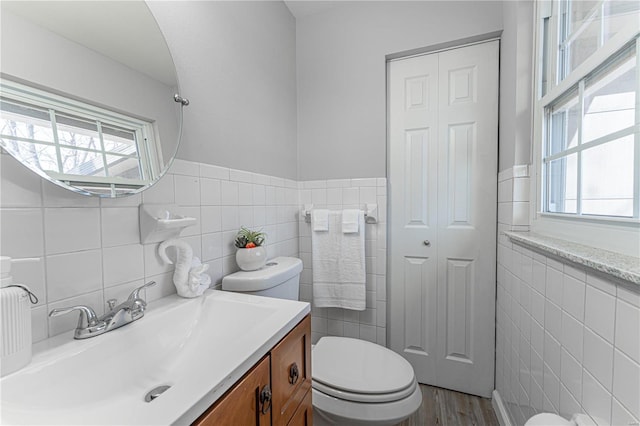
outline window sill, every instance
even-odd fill
[[[589,246],[530,232],[512,232],[508,231],[504,234],[514,243],[548,254],[564,259],[636,285],[640,287],[640,258],[630,256]]]

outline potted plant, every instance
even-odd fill
[[[236,261],[241,270],[247,271],[251,271],[259,269],[266,263],[266,249],[263,245],[265,240],[266,234],[260,231],[254,231],[242,226],[238,232],[235,239],[235,245],[238,249],[236,253]]]

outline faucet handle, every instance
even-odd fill
[[[132,291],[128,298],[129,301],[135,301],[136,299],[140,299],[139,295],[140,291],[148,287],[150,287],[156,284],[156,282],[155,281],[151,281]]]
[[[65,308],[58,308],[54,309],[49,313],[49,317],[53,317],[69,313],[73,311],[80,311],[80,315],[78,323],[78,328],[82,328],[83,316],[86,318],[88,326],[89,327],[97,325],[98,321],[97,316],[94,310],[87,306],[81,305]]]
[[[115,307],[117,304],[117,299],[113,298],[108,300],[107,299],[107,304],[110,311],[112,311]]]

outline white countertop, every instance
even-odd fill
[[[190,424],[240,378],[311,311],[308,303],[211,290],[203,298],[183,299],[175,295],[151,303],[143,318],[117,330],[87,340],[73,340],[72,331],[35,345],[32,363],[23,369],[0,379],[0,417],[2,424],[73,424],[138,425]],[[172,387],[152,402],[144,402],[144,396],[149,390],[163,383]]]
[[[609,275],[640,287],[640,259],[633,257],[552,237],[531,232],[513,232],[509,231],[504,233],[514,242],[558,257]]]

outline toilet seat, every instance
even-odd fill
[[[372,403],[381,403],[397,401],[410,396],[415,390],[417,383],[415,380],[412,384],[405,389],[397,392],[382,394],[361,394],[339,390],[312,380],[312,387],[322,393],[346,401]]]
[[[394,352],[382,346],[363,340],[341,337],[328,336],[320,339],[313,349],[312,364],[313,379],[312,387],[323,394],[346,401],[372,403],[384,403],[396,401],[409,397],[414,393],[417,385],[413,369],[406,360]]]

